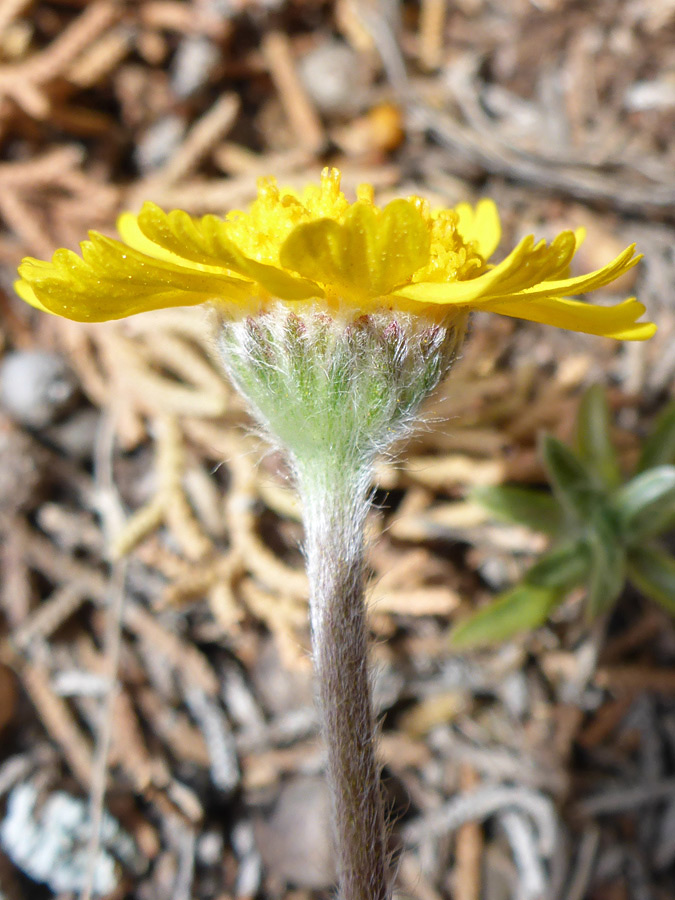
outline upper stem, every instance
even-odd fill
[[[350,478],[338,470],[330,481],[301,478],[301,491],[304,503],[307,565],[310,584],[310,612],[315,673],[322,730],[326,744],[328,775],[331,791],[342,900],[386,900],[389,895],[384,817],[378,767],[375,756],[375,725],[367,663],[367,635],[364,596],[364,522],[368,507],[366,492],[369,472],[356,473]]]

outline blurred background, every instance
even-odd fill
[[[149,199],[167,208],[222,214],[253,199],[257,177],[273,173],[282,184],[302,185],[327,164],[340,166],[346,193],[369,181],[382,201],[416,192],[443,206],[491,195],[504,213],[504,248],[531,231],[548,239],[564,228],[584,226],[589,234],[575,261],[580,271],[599,267],[635,240],[646,260],[614,286],[608,301],[639,295],[660,332],[647,344],[629,345],[476,315],[461,360],[427,411],[427,425],[397,462],[382,462],[371,525],[371,594],[375,689],[399,896],[443,900],[672,900],[675,890],[675,632],[669,613],[630,586],[591,628],[583,616],[584,590],[573,591],[545,625],[487,649],[455,653],[447,635],[458,620],[516,582],[547,546],[546,536],[520,525],[499,523],[470,497],[475,486],[548,483],[535,447],[542,430],[570,441],[582,392],[593,382],[606,388],[621,467],[630,471],[655,420],[672,398],[675,369],[675,3],[671,0],[424,0],[398,3],[373,0],[4,0],[0,5],[0,598],[0,896],[6,900],[85,897],[200,900],[331,897],[334,870],[312,693],[300,516],[282,461],[258,440],[237,397],[222,379],[201,310],[169,310],[90,328],[35,313],[11,289],[20,258],[78,245],[90,227],[113,234],[116,215]]]

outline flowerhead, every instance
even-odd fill
[[[347,200],[340,189],[340,173],[326,168],[318,182],[299,192],[279,188],[272,177],[260,180],[257,198],[246,211],[231,211],[223,218],[212,215],[196,218],[179,209],[167,213],[147,202],[138,214],[125,213],[118,219],[119,241],[94,232],[81,245],[81,256],[68,249],[57,250],[50,262],[27,258],[21,263],[16,290],[31,305],[70,319],[88,322],[116,319],[157,308],[213,303],[234,319],[280,302],[299,311],[310,303],[350,319],[379,310],[402,310],[445,322],[478,309],[597,335],[636,340],[650,338],[656,326],[637,322],[645,308],[634,297],[608,308],[574,300],[569,296],[605,287],[640,261],[632,245],[600,270],[570,278],[569,266],[583,235],[565,230],[549,243],[526,236],[499,264],[489,262],[502,236],[495,203],[482,199],[475,208],[463,203],[452,209],[433,209],[420,197],[395,200],[383,207],[375,205],[371,186],[360,186],[355,203]]]

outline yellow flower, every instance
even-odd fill
[[[360,187],[356,201],[350,204],[340,190],[340,173],[326,168],[318,185],[310,185],[300,192],[279,188],[272,177],[260,181],[257,198],[246,212],[232,211],[222,218],[210,214],[197,219],[178,209],[168,213],[147,202],[138,215],[124,213],[117,222],[122,242],[93,232],[81,245],[82,257],[67,249],[57,250],[50,263],[26,257],[20,267],[16,290],[23,299],[38,308],[79,321],[93,322],[119,318],[153,309],[211,302],[222,306],[233,316],[259,311],[276,300],[290,304],[322,303],[344,315],[355,316],[378,309],[402,309],[444,319],[478,309],[617,339],[647,339],[655,332],[655,324],[636,322],[645,309],[634,297],[612,307],[593,306],[567,297],[606,286],[640,261],[632,245],[598,272],[569,278],[569,265],[584,235],[570,231],[561,232],[550,244],[527,237],[499,264],[488,263],[502,236],[495,203],[482,199],[475,208],[463,203],[452,209],[433,209],[420,197],[396,200],[381,208],[374,204],[371,186]]]

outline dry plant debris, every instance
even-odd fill
[[[292,185],[329,159],[344,171],[347,190],[368,179],[384,198],[417,190],[449,203],[487,193],[513,212],[505,227],[514,235],[583,224],[589,231],[584,264],[598,266],[629,238],[648,252],[636,280],[620,289],[640,293],[661,332],[649,345],[617,349],[602,342],[476,317],[464,355],[402,463],[382,462],[373,519],[371,615],[386,784],[398,822],[393,835],[401,894],[426,899],[670,900],[675,879],[675,629],[664,616],[627,596],[612,619],[588,634],[573,597],[547,628],[495,651],[457,658],[448,653],[447,634],[456,615],[516,578],[542,546],[525,530],[495,525],[463,498],[474,483],[541,481],[534,445],[542,427],[568,439],[580,390],[595,379],[609,382],[625,460],[634,459],[645,424],[673,390],[675,166],[675,8],[672,3],[471,0],[389,4],[352,0],[238,0],[7,0],[0,8],[0,347],[4,380],[10,354],[55,354],[66,362],[76,388],[64,405],[37,391],[41,422],[6,403],[0,415],[0,508],[3,632],[0,660],[1,795],[0,894],[26,897],[24,870],[60,895],[216,900],[326,897],[333,873],[329,847],[316,841],[325,818],[311,689],[299,510],[275,454],[260,445],[236,396],[223,382],[200,310],[167,311],[93,329],[33,316],[12,299],[11,280],[20,256],[76,245],[90,227],[111,231],[117,212],[147,199],[193,212],[222,212],[253,197],[256,176],[270,172]],[[74,850],[48,868],[30,867],[12,829],[21,799],[35,837],[56,808]],[[74,834],[105,786],[106,806],[93,805],[104,831],[96,849]],[[288,845],[289,824],[311,805],[314,836]],[[88,858],[88,872],[72,873],[75,850]],[[114,609],[121,611],[119,642],[110,641]]]

